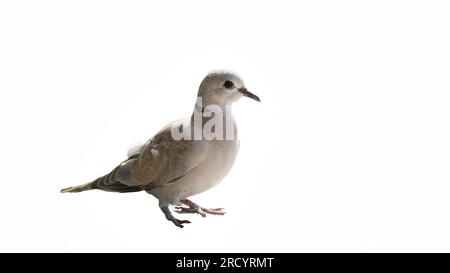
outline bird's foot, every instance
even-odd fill
[[[175,206],[175,212],[180,214],[191,213],[195,213],[201,215],[202,217],[206,217],[206,213],[201,210],[203,209],[199,208],[194,208],[181,206],[177,206],[176,208]]]
[[[191,222],[187,220],[181,220],[177,219],[174,217],[171,219],[167,219],[172,222],[178,227],[182,228],[184,227],[183,224],[190,224]]]
[[[174,211],[180,214],[191,213],[195,213],[201,215],[202,217],[206,217],[207,214],[216,215],[224,215],[225,213],[224,209],[222,208],[218,208],[208,209],[201,207],[191,207],[177,206]]]
[[[202,211],[208,214],[215,215],[225,215],[225,211],[224,208],[210,208],[212,209],[201,208]]]
[[[182,228],[184,227],[183,224],[190,224],[191,222],[187,220],[180,220],[174,217],[170,211],[168,207],[163,207],[161,209],[165,215],[167,220],[171,221],[172,222],[178,227]]]
[[[210,209],[204,208],[200,206],[189,200],[185,199],[180,202],[188,207],[182,206],[175,207],[175,212],[180,213],[196,213],[202,216],[202,217],[206,217],[206,214],[217,215],[225,215],[225,212],[223,208],[214,208]]]

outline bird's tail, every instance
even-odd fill
[[[92,182],[84,184],[82,184],[82,185],[65,188],[60,190],[61,193],[68,193],[66,192],[75,193],[80,192],[88,190],[95,189],[95,184]]]

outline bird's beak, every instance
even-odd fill
[[[244,95],[242,96],[245,96],[253,99],[259,102],[260,102],[260,98],[246,89],[245,87],[241,87],[243,88],[239,88],[238,91]]]

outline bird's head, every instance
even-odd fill
[[[198,97],[202,99],[202,104],[207,105],[214,104],[223,106],[226,105],[230,105],[244,96],[248,97],[260,102],[259,97],[247,90],[242,79],[236,74],[232,72],[226,71],[215,71],[209,73],[203,80],[200,85],[198,93]]]

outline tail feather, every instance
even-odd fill
[[[92,182],[77,186],[66,188],[61,190],[61,193],[71,192],[72,193],[85,191],[93,189],[97,189],[105,191],[116,192],[136,192],[144,190],[140,185],[134,185],[133,181],[131,177],[131,166],[135,159],[131,158],[121,164],[115,168],[109,173],[92,181]]]
[[[60,190],[61,193],[65,193],[69,192],[73,193],[80,192],[88,190],[95,189],[93,182],[89,183],[87,183],[82,185],[65,188]]]
[[[118,171],[119,173],[120,165],[111,172],[103,176],[98,178],[92,182],[84,184],[77,186],[67,188],[60,190],[61,193],[65,193],[69,192],[72,193],[76,193],[94,189],[97,189],[105,191],[126,193],[131,192],[136,192],[144,190],[141,186],[130,186],[122,183],[118,181],[117,176]]]

